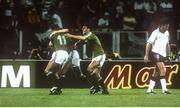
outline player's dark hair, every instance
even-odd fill
[[[62,29],[56,24],[52,24],[51,27],[52,30],[57,30]]]
[[[169,19],[165,17],[166,18],[160,18],[158,22],[159,27],[160,26],[164,25],[169,24]]]
[[[82,27],[84,26],[87,26],[91,31],[92,29],[92,24],[88,23],[84,23],[83,22]]]

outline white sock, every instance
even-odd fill
[[[150,81],[147,92],[149,92],[153,91],[154,87],[156,82],[150,79]]]
[[[161,86],[162,88],[162,92],[167,91],[166,83],[166,79],[165,78],[161,78],[163,79],[160,79]]]

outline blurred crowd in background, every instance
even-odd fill
[[[51,56],[51,51],[48,46],[49,39],[47,38],[40,39],[44,32],[47,36],[49,28],[52,23],[56,23],[60,28],[68,28],[73,30],[76,29],[80,30],[83,23],[89,23],[93,25],[93,29],[108,30],[131,30],[129,31],[135,30],[146,31],[151,32],[156,26],[156,21],[162,17],[161,15],[165,16],[169,18],[172,48],[174,49],[175,59],[179,58],[178,57],[179,41],[178,41],[176,32],[180,27],[180,4],[179,0],[0,0],[0,38],[0,48],[1,52],[0,54],[0,58],[5,59],[23,59],[32,58],[32,52],[35,56],[34,59],[49,59]],[[22,32],[23,36],[22,38],[23,42],[23,47],[22,51],[19,51],[19,36]],[[119,55],[113,53],[110,57],[117,59],[120,57],[115,57]],[[40,57],[37,55],[39,53]]]

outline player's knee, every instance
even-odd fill
[[[162,67],[160,71],[160,74],[164,76],[166,73],[166,68]]]
[[[166,74],[166,72],[164,71],[160,73],[160,76],[165,76]]]
[[[88,73],[92,73],[93,69],[90,67],[87,68]]]
[[[47,74],[49,72],[46,70],[44,70],[44,73]]]

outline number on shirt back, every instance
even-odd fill
[[[66,39],[64,36],[60,35],[56,38],[59,40],[59,44],[62,45],[66,45],[67,44]]]

